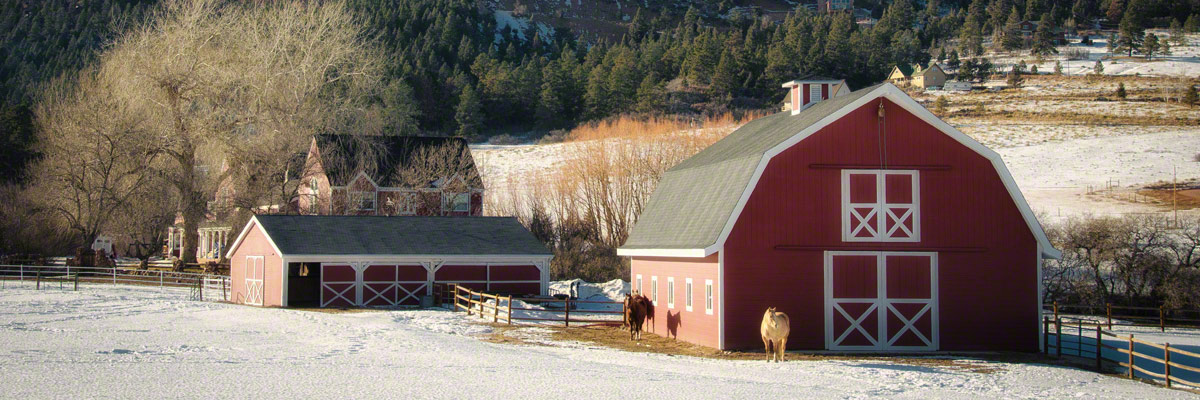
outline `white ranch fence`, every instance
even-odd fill
[[[166,271],[150,269],[136,269],[117,267],[88,267],[57,265],[41,266],[19,265],[0,265],[0,288],[5,288],[11,282],[22,282],[21,288],[32,282],[35,289],[62,289],[71,288],[77,291],[80,284],[87,285],[102,284],[125,285],[180,293],[196,300],[219,301],[228,301],[230,294],[229,277],[220,275]]]

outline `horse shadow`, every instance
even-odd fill
[[[670,311],[667,311],[667,321],[668,337],[677,338],[678,334],[678,330],[681,325],[681,312],[675,312],[673,316]]]

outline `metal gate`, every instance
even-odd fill
[[[939,345],[937,289],[937,254],[926,252],[825,252],[825,340],[827,350],[937,350]]]

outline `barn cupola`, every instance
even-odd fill
[[[851,91],[844,80],[811,75],[785,83],[781,86],[790,91],[785,101],[785,110],[790,110],[792,115],[796,115],[805,109],[823,100],[847,94]]]

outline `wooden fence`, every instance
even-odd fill
[[[1200,354],[1174,347],[1167,343],[1160,344],[1135,338],[1132,334],[1128,336],[1118,335],[1104,330],[1105,323],[1080,320],[1064,321],[1060,318],[1051,319],[1044,318],[1044,352],[1061,358],[1064,354],[1094,360],[1096,372],[1105,372],[1105,363],[1126,368],[1124,376],[1134,380],[1138,374],[1164,381],[1166,386],[1181,385],[1194,389],[1200,389],[1200,379],[1180,377],[1179,370],[1200,374]],[[1113,338],[1110,342],[1120,343],[1127,347],[1105,343],[1105,338]],[[1179,362],[1180,355],[1194,362],[1188,363]],[[1149,369],[1162,366],[1162,373]],[[1105,355],[1105,350],[1109,350],[1109,354],[1116,355]],[[1172,360],[1174,354],[1176,360]]]
[[[1186,309],[1171,309],[1164,306],[1154,307],[1117,306],[1106,303],[1103,307],[1083,305],[1061,305],[1056,302],[1042,305],[1046,311],[1052,312],[1054,320],[1058,320],[1061,312],[1068,312],[1072,314],[1093,316],[1103,318],[1107,327],[1111,330],[1114,325],[1125,326],[1138,326],[1159,327],[1164,333],[1166,327],[1196,328],[1200,330],[1200,310]],[[1118,319],[1119,323],[1113,323],[1114,319]]]
[[[70,283],[73,289],[78,290],[79,284],[119,284],[146,287],[156,287],[161,290],[172,289],[189,289],[193,300],[229,301],[229,276],[168,271],[149,269],[144,270],[115,267],[110,268],[100,267],[55,266],[0,265],[0,287],[10,281],[34,281],[36,290],[52,282],[58,282],[61,288]]]
[[[462,310],[471,315],[478,315],[483,318],[490,318],[493,323],[505,323],[511,326],[514,322],[527,321],[543,321],[562,322],[567,328],[573,323],[601,324],[606,323],[617,323],[621,320],[603,319],[594,318],[596,314],[625,315],[624,303],[613,301],[595,301],[549,298],[515,297],[511,295],[492,294],[480,291],[476,291],[451,283],[434,283],[434,297],[444,304],[451,304],[454,311]],[[595,310],[571,310],[581,304],[600,304],[621,305],[621,311]],[[513,311],[524,311],[549,315],[545,317],[514,315]],[[514,301],[530,304],[541,304],[543,308],[514,307]],[[562,309],[557,308],[561,305]]]

